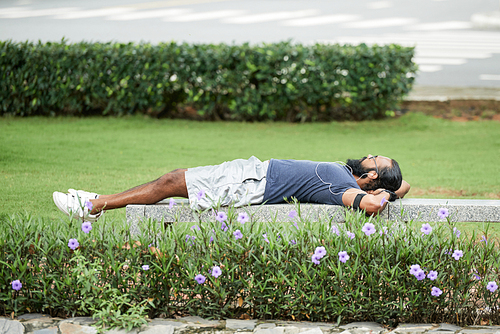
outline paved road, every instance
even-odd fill
[[[428,86],[477,87],[500,87],[500,31],[488,31],[474,30],[470,22],[471,15],[478,12],[500,11],[499,0],[329,0],[161,0],[157,1],[137,0],[3,0],[0,4],[0,39],[27,40],[57,41],[64,37],[72,42],[84,40],[91,41],[149,42],[176,41],[211,43],[273,42],[290,39],[302,43],[398,43],[417,47],[415,61],[421,66],[416,83]]]

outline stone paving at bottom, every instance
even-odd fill
[[[151,319],[148,324],[128,332],[124,330],[112,330],[105,332],[111,334],[235,334],[360,334],[383,334],[387,333],[402,334],[500,334],[500,326],[479,326],[461,327],[450,324],[401,324],[395,328],[387,328],[377,323],[371,322],[356,322],[343,325],[319,322],[299,322],[272,320],[208,320],[194,316],[175,319]],[[9,318],[0,317],[0,334],[97,334],[97,329],[91,326],[96,322],[92,318],[80,317],[66,319],[54,318],[41,314],[25,314],[13,320]]]

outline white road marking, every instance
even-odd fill
[[[388,1],[375,1],[367,4],[367,7],[370,9],[380,9],[393,7],[393,6],[392,2]]]
[[[185,14],[191,11],[187,9],[162,9],[164,10],[159,10],[143,11],[127,13],[125,14],[113,15],[106,18],[108,20],[116,20],[123,21],[134,20],[154,18],[159,18],[178,15]]]
[[[290,11],[280,12],[273,12],[251,15],[241,16],[232,18],[222,19],[222,23],[243,24],[259,23],[263,22],[283,20],[290,19],[299,18],[307,16],[317,15],[320,11],[313,9],[311,10]]]
[[[218,19],[234,16],[240,15],[244,15],[246,12],[239,10],[222,10],[220,11],[214,11],[204,12],[182,15],[176,17],[168,18],[163,19],[163,21],[172,22],[187,22]]]
[[[492,57],[493,53],[479,52],[474,50],[470,50],[464,49],[465,50],[451,49],[439,49],[422,47],[418,45],[415,51],[415,57],[425,57],[448,58],[452,58],[458,56],[463,58],[474,59],[486,59]]]
[[[429,64],[436,65],[460,65],[464,64],[468,61],[467,60],[462,58],[433,58],[419,57],[415,57],[414,56],[413,61],[418,64],[429,65]]]
[[[364,29],[375,28],[389,27],[396,26],[401,26],[410,24],[414,24],[418,22],[418,20],[414,18],[409,18],[391,17],[393,18],[378,19],[372,20],[368,20],[353,22],[343,24],[343,27],[348,28]]]
[[[492,74],[481,74],[480,76],[480,80],[491,80],[500,81],[500,75]]]
[[[439,71],[443,69],[443,67],[439,65],[419,65],[419,71],[422,72],[435,72]]]
[[[281,22],[281,25],[288,26],[312,26],[330,24],[340,23],[352,21],[356,20],[361,17],[357,15],[341,14],[336,15],[329,15],[319,16],[307,18],[298,19]]]
[[[113,15],[122,14],[133,11],[133,9],[129,8],[116,7],[114,8],[106,8],[89,10],[85,10],[65,13],[60,15],[57,15],[53,18],[58,19],[78,19],[98,17],[105,16]]]
[[[188,5],[197,4],[210,3],[217,2],[234,1],[232,0],[168,0],[164,1],[156,1],[140,3],[130,4],[124,4],[115,7],[127,7],[137,9],[146,9],[161,8],[179,6],[184,6]]]
[[[472,29],[472,24],[467,21],[446,21],[444,22],[437,22],[420,24],[412,26],[405,27],[405,30],[413,30],[426,31],[447,30],[468,29]]]
[[[62,8],[40,9],[32,9],[20,7],[8,8],[8,10],[3,10],[0,13],[0,18],[12,18],[10,19],[19,18],[37,17],[44,16],[59,15],[80,10],[79,8],[73,7]]]

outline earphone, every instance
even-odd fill
[[[338,193],[334,193],[331,189],[332,183],[326,182],[319,176],[318,172],[318,168],[320,164],[325,163],[336,163],[343,166],[348,167],[351,172],[352,175],[353,171],[351,167],[343,162],[344,161],[336,161],[334,162],[320,162],[316,165],[315,170],[316,175],[322,183],[327,185],[329,186],[328,188],[331,194],[334,195],[339,195],[344,193],[342,192]],[[355,181],[366,178],[370,173],[368,172],[363,174],[358,178]]]
[[[339,195],[344,193],[342,192],[338,193],[334,193],[331,189],[332,183],[326,182],[319,176],[318,172],[318,168],[320,164],[325,163],[332,163],[332,164],[336,163],[340,165],[348,167],[351,171],[352,174],[352,168],[341,161],[336,161],[334,162],[320,162],[316,165],[315,170],[316,175],[320,181],[324,184],[328,185],[328,189],[331,194],[334,195]]]

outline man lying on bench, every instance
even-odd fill
[[[302,160],[281,160],[273,159],[262,162],[254,156],[247,160],[239,159],[218,165],[174,170],[153,181],[117,194],[101,195],[81,190],[68,189],[68,193],[54,192],[53,197],[56,206],[64,213],[90,221],[96,221],[103,211],[124,207],[130,204],[153,204],[170,197],[183,197],[189,199],[190,206],[194,209],[207,209],[215,205],[240,207],[252,204],[273,204],[284,203],[284,198],[295,197],[299,202],[351,206],[356,209],[365,210],[367,214],[375,214],[383,210],[387,202],[403,197],[410,190],[410,185],[404,181],[398,164],[395,160],[382,156],[369,155],[360,159],[348,159],[346,163],[340,162],[317,162]]]

